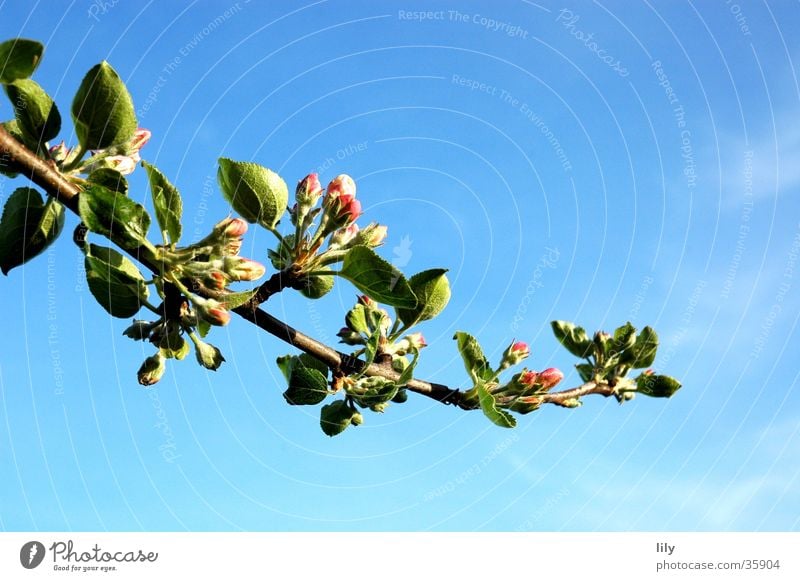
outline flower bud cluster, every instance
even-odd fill
[[[140,128],[135,131],[134,135],[128,143],[103,150],[93,151],[92,155],[82,167],[82,172],[87,174],[98,169],[105,168],[114,169],[123,175],[127,175],[133,172],[141,159],[139,152],[151,138],[151,132],[145,128]],[[66,156],[61,149],[54,151],[51,147],[51,155]],[[63,147],[63,142],[61,145],[55,147]]]

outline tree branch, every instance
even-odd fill
[[[260,306],[273,295],[294,284],[295,280],[290,272],[283,271],[274,274],[261,285],[249,302],[232,310],[237,314],[265,331],[323,362],[332,369],[348,374],[361,372],[366,365],[363,360],[340,352],[308,336],[266,312]],[[0,157],[16,166],[16,170],[62,203],[78,216],[78,198],[82,189],[62,175],[55,166],[41,159],[14,138],[0,125]],[[477,409],[477,403],[466,400],[462,391],[440,384],[412,378],[406,385],[408,390],[431,398],[442,403],[454,405],[463,409]],[[607,385],[590,382],[575,388],[543,395],[543,402],[567,407],[569,400],[586,395],[597,394],[607,397],[613,394],[613,388]],[[397,381],[401,376],[387,364],[373,363],[366,367],[366,375]],[[134,250],[128,253],[156,274],[160,272],[158,266],[149,262],[145,255]]]

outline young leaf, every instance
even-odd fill
[[[0,83],[8,84],[20,79],[25,79],[31,76],[39,64],[45,47],[40,42],[18,38],[0,43]]]
[[[658,345],[658,337],[655,331],[651,327],[647,326],[641,331],[632,347],[626,350],[622,355],[621,362],[629,365],[634,368],[645,368],[650,366],[654,361],[656,356]]]
[[[460,331],[455,333],[454,338],[457,342],[458,348],[464,362],[467,371],[476,385],[483,380],[491,379],[492,371],[479,343],[473,336],[465,332]]]
[[[27,135],[30,140],[36,143],[44,143],[53,139],[58,135],[61,127],[61,117],[57,108],[51,97],[34,81],[27,79],[21,79],[5,86],[5,91],[14,109],[15,115],[20,127]]]
[[[125,177],[119,172],[111,168],[100,168],[90,173],[86,180],[91,183],[102,186],[111,191],[124,195],[128,195],[128,183]]]
[[[73,100],[71,112],[79,142],[87,150],[98,150],[126,143],[133,137],[137,124],[133,103],[125,85],[113,68],[105,61],[91,68],[84,78]]]
[[[636,329],[630,322],[626,322],[626,324],[616,329],[613,336],[613,344],[612,348],[614,352],[619,354],[634,345],[636,338]]]
[[[449,301],[451,294],[449,282],[446,276],[447,269],[431,269],[413,275],[408,282],[418,302],[415,309],[398,309],[398,315],[401,321],[408,327],[420,322],[432,319],[442,311]]]
[[[637,387],[636,391],[645,395],[652,397],[670,397],[681,388],[681,383],[672,377],[663,375],[651,375],[643,374],[637,377],[636,382]]]
[[[413,372],[418,362],[420,353],[418,351],[414,353],[413,360],[404,368],[397,382],[398,387],[402,387],[406,385],[413,377]]]
[[[238,162],[225,158],[220,158],[217,176],[223,195],[235,211],[250,223],[257,223],[270,230],[274,229],[286,209],[288,202],[288,189],[285,182],[278,174],[258,164],[247,162]]]
[[[327,389],[328,383],[326,375],[313,365],[307,365],[308,360],[297,356],[293,361],[289,372],[288,389],[282,394],[289,405],[315,405],[323,401],[329,393]]]
[[[583,382],[588,382],[594,378],[594,365],[587,363],[580,364],[576,364],[575,366]]]
[[[249,301],[257,291],[257,288],[251,290],[228,294],[223,297],[221,301],[226,309],[231,310],[243,305]]]
[[[362,392],[354,396],[359,405],[373,409],[373,411],[383,411],[384,405],[396,396],[398,389],[398,385],[390,380],[379,377],[369,377],[359,380],[354,390]]]
[[[50,197],[45,204],[40,194],[32,188],[18,188],[9,196],[0,219],[0,269],[6,276],[11,269],[24,263],[44,251],[61,233],[65,222],[64,207],[59,203]]]
[[[363,334],[368,334],[370,331],[367,321],[367,312],[365,306],[359,303],[354,306],[350,311],[348,311],[345,317],[345,323],[349,329],[355,332]]]
[[[103,235],[111,239],[125,249],[132,250],[146,243],[146,237],[150,222],[150,218],[145,209],[126,196],[118,194],[101,186],[90,183],[79,195],[79,211],[81,219],[90,231]]]
[[[332,437],[341,433],[351,424],[354,416],[357,412],[348,406],[344,400],[338,400],[326,405],[321,408],[320,425],[323,432],[328,436]]]
[[[104,309],[113,316],[123,318],[131,317],[139,311],[142,299],[146,299],[148,295],[148,290],[143,277],[136,266],[129,260],[111,248],[103,247],[91,244],[85,259],[85,266],[88,285],[92,294]]]
[[[318,269],[323,271],[327,270],[331,272],[331,275],[313,276],[305,276],[299,279],[295,286],[304,297],[311,299],[318,299],[330,292],[334,285],[334,278],[332,270],[325,267]]]
[[[554,321],[551,323],[554,334],[561,344],[573,355],[583,358],[588,356],[592,348],[592,341],[588,338],[584,329],[570,322],[564,321]]]
[[[177,244],[180,238],[182,229],[181,221],[182,211],[182,200],[179,192],[157,168],[146,162],[141,162],[148,175],[155,212],[160,229],[168,234],[170,243]]]
[[[356,246],[348,251],[345,257],[339,274],[353,284],[357,289],[378,302],[401,308],[412,309],[416,308],[417,300],[407,281],[400,271],[373,251],[365,246]]]
[[[488,390],[483,382],[479,382],[477,386],[477,391],[479,399],[479,403],[482,411],[493,423],[501,427],[508,428],[512,428],[516,426],[516,421],[514,417],[506,411],[501,409],[496,406],[496,402],[494,397]]]

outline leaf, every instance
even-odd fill
[[[636,391],[645,395],[652,397],[670,397],[680,389],[682,385],[677,379],[664,375],[653,375],[641,374],[636,380],[637,387]]]
[[[351,408],[344,400],[338,400],[326,405],[321,408],[320,421],[320,425],[323,432],[328,436],[332,437],[341,433],[352,423],[353,417],[357,412]]]
[[[119,172],[111,168],[100,168],[90,173],[87,178],[88,182],[102,186],[109,190],[127,196],[129,187],[126,178]]]
[[[650,366],[654,362],[656,355],[659,342],[657,334],[651,327],[647,326],[641,331],[632,347],[625,351],[621,358],[621,363],[627,364],[634,368],[645,368]]]
[[[270,230],[274,229],[284,213],[288,203],[288,189],[285,182],[278,174],[258,164],[247,162],[238,162],[225,158],[220,158],[217,177],[224,197],[238,214],[251,223],[257,223]]]
[[[613,351],[616,353],[621,353],[634,345],[636,338],[636,329],[630,322],[626,322],[626,324],[616,329],[613,336]]]
[[[20,79],[25,79],[31,76],[36,69],[41,59],[45,47],[41,43],[31,40],[17,38],[0,43],[0,83],[8,84]]]
[[[495,425],[506,428],[512,428],[516,426],[516,420],[511,414],[497,407],[494,396],[490,393],[483,382],[479,382],[477,386],[477,391],[479,399],[479,403],[482,411]]]
[[[204,319],[200,318],[197,323],[196,329],[201,338],[205,338],[210,331],[211,327],[210,323]]]
[[[569,352],[578,357],[584,358],[588,356],[591,351],[592,343],[588,338],[584,329],[570,322],[564,321],[554,321],[551,323],[554,334],[559,341]]]
[[[97,233],[109,238],[125,249],[133,250],[146,243],[146,237],[150,222],[150,218],[143,206],[139,205],[129,198],[98,185],[90,183],[79,195],[79,212],[81,219],[90,231]]]
[[[476,384],[483,380],[489,380],[493,374],[488,362],[478,341],[468,333],[459,331],[455,333],[454,338],[457,342],[458,349],[464,362],[466,370]]]
[[[79,142],[86,150],[99,150],[129,142],[138,128],[133,103],[125,85],[116,72],[106,61],[91,68],[84,78],[73,100],[71,112]]]
[[[351,282],[357,289],[376,301],[400,308],[412,309],[416,308],[417,300],[407,281],[400,271],[373,251],[365,246],[357,246],[347,251],[339,275]]]
[[[402,372],[397,382],[396,382],[399,387],[405,386],[413,377],[413,372],[418,362],[420,353],[417,350],[414,354],[413,359],[410,364],[405,367]]]
[[[233,293],[228,294],[221,298],[220,301],[226,309],[231,310],[243,305],[249,301],[254,296],[258,290],[257,288],[251,290]]]
[[[123,318],[131,317],[139,311],[143,299],[148,298],[148,290],[142,275],[136,266],[129,260],[113,249],[91,244],[85,259],[85,264],[87,280],[90,291],[95,298],[106,311],[113,316]]]
[[[399,388],[397,384],[390,380],[380,377],[367,377],[358,381],[353,391],[358,393],[354,393],[354,397],[358,403],[362,406],[370,408],[374,411],[383,411],[384,405],[392,399],[397,393]]]
[[[349,329],[355,332],[365,334],[369,334],[370,330],[367,321],[367,311],[363,304],[357,303],[352,309],[348,311],[345,317],[345,323]]]
[[[161,229],[168,234],[170,243],[177,244],[181,236],[182,228],[181,222],[182,210],[182,200],[179,192],[157,168],[146,162],[141,163],[146,170],[149,180],[156,218]]]
[[[61,126],[61,116],[52,98],[35,81],[27,79],[20,79],[11,84],[5,85],[5,91],[14,109],[16,118],[20,127],[33,142],[42,144],[55,138],[59,133]]]
[[[588,382],[594,378],[594,365],[587,363],[577,364],[575,366],[583,382]]]
[[[289,405],[315,405],[323,401],[328,394],[327,367],[324,373],[309,361],[310,357],[304,358],[300,356],[293,359],[289,370],[288,389],[282,394]]]
[[[398,309],[398,315],[402,322],[408,327],[420,322],[432,319],[438,315],[445,307],[449,301],[451,294],[449,282],[446,276],[447,269],[431,269],[413,275],[409,280],[409,285],[417,300],[417,306],[413,309]]]
[[[334,283],[333,270],[323,267],[318,270],[327,270],[331,272],[331,275],[313,276],[304,276],[297,281],[296,287],[304,297],[311,299],[318,299],[325,295],[332,290]]]
[[[0,221],[0,269],[6,276],[11,269],[24,263],[44,251],[59,235],[63,229],[65,218],[64,207],[59,203],[50,197],[45,204],[41,195],[34,189],[25,187],[16,189],[7,200]]]

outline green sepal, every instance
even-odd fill
[[[24,263],[43,252],[62,232],[65,221],[65,214],[63,206],[51,197],[45,202],[39,192],[32,188],[17,188],[7,200],[0,221],[0,269],[6,276],[11,269]]]
[[[39,65],[45,47],[39,42],[27,39],[17,38],[0,43],[0,83],[7,84],[30,77]]]
[[[91,69],[85,76],[73,100],[71,111],[77,137],[82,147],[87,150],[99,150],[129,142],[137,129],[137,121],[132,100],[124,83],[116,72],[107,62],[104,61]]]
[[[87,281],[91,293],[104,309],[113,316],[123,318],[130,318],[139,311],[143,300],[147,299],[149,293],[144,278],[136,266],[129,260],[113,249],[90,244],[85,259],[85,265]]]
[[[365,246],[357,246],[347,251],[339,275],[351,282],[357,289],[378,302],[399,308],[414,309],[417,304],[417,299],[407,281],[401,272],[391,264],[379,256],[371,249]]]
[[[182,215],[182,203],[181,196],[177,188],[154,166],[146,162],[142,162],[142,166],[146,170],[149,180],[156,218],[162,232],[166,232],[169,238],[169,242],[174,245],[179,242],[182,231],[181,219]]]

